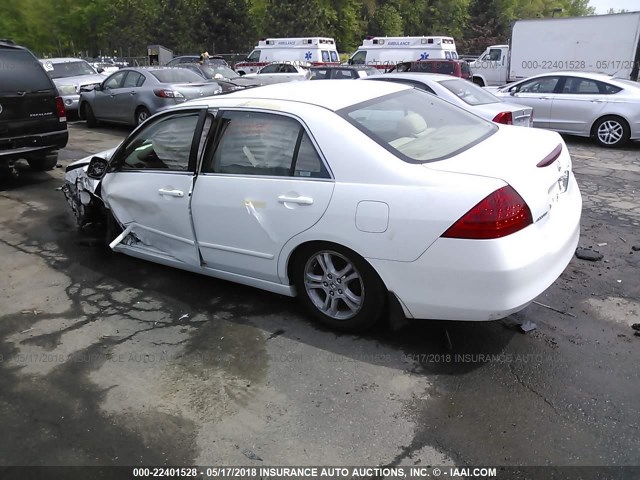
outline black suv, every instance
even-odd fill
[[[55,86],[41,64],[29,50],[10,41],[0,39],[0,176],[11,170],[16,160],[22,158],[27,160],[33,170],[48,170],[54,168],[57,163],[58,150],[66,146],[68,139],[68,134],[64,106]]]

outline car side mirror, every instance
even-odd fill
[[[102,178],[106,172],[109,162],[101,157],[92,157],[88,166],[87,171],[87,177],[98,180],[102,179]]]
[[[243,76],[246,74],[244,73],[246,72],[242,71],[238,73],[239,76]]]
[[[351,58],[348,59],[348,64],[351,65],[353,65],[353,59]]]
[[[104,72],[105,71],[104,68],[100,67],[99,68],[98,66],[97,71],[99,74]]]

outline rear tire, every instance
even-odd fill
[[[333,329],[349,332],[360,332],[371,328],[381,317],[385,310],[386,290],[383,283],[375,271],[361,256],[346,248],[338,245],[325,243],[316,243],[302,248],[296,253],[292,267],[292,279],[301,302],[317,321]]]
[[[136,110],[135,115],[135,125],[137,126],[143,123],[151,115],[149,111],[146,107],[140,107]]]
[[[628,124],[623,118],[611,115],[600,118],[593,125],[592,133],[597,143],[601,146],[607,148],[614,148],[622,146],[628,142],[630,137],[630,128]]]
[[[36,171],[45,171],[53,169],[57,165],[58,161],[58,153],[56,152],[40,156],[34,156],[27,159],[27,161],[32,169]]]
[[[94,128],[98,126],[98,121],[94,114],[91,106],[86,102],[82,107],[82,114],[83,118],[85,118],[87,126],[90,128]]]

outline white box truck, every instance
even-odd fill
[[[567,70],[599,72],[615,75],[620,78],[637,80],[640,61],[640,12],[625,13],[578,17],[520,20],[515,22],[512,27],[510,45],[495,45],[488,47],[478,59],[470,63],[474,82],[482,86],[502,85],[545,72]]]

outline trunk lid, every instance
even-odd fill
[[[501,125],[498,132],[479,144],[449,159],[423,164],[427,168],[437,170],[476,175],[500,179],[513,187],[528,204],[535,222],[546,214],[554,204],[562,200],[567,188],[572,167],[570,156],[562,138],[557,133],[541,130],[520,128]]]
[[[185,84],[172,84],[168,87],[179,92],[188,100],[219,94],[223,89],[216,83],[187,83]]]

